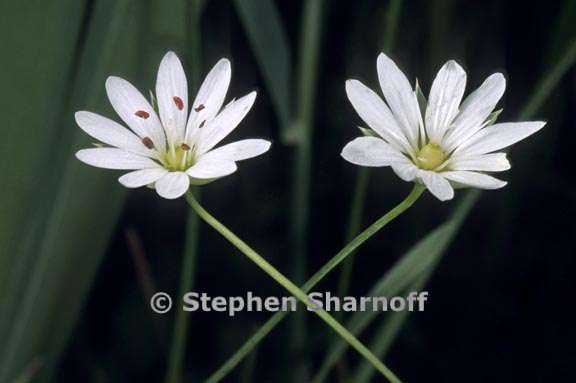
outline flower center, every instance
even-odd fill
[[[183,171],[187,169],[193,165],[195,161],[195,154],[193,149],[187,143],[182,143],[182,144],[172,147],[169,150],[164,156],[162,160],[163,163],[166,168],[173,171]]]
[[[417,164],[421,169],[428,170],[432,170],[438,167],[443,163],[446,158],[445,152],[441,149],[439,145],[432,143],[428,143],[420,149],[417,155]]]

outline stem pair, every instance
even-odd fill
[[[241,240],[206,211],[202,207],[190,192],[186,195],[189,204],[201,218],[221,234],[292,294],[306,305],[310,305],[306,294],[328,274],[351,254],[363,243],[387,224],[406,210],[417,200],[425,189],[420,185],[416,184],[410,194],[399,204],[375,222],[355,238],[331,259],[300,288],[295,285]],[[271,317],[225,364],[207,379],[206,383],[215,383],[221,381],[285,316],[288,312],[278,312]],[[329,314],[322,310],[314,311],[343,338],[372,364],[377,369],[392,382],[399,382],[398,378],[383,364],[360,342]]]

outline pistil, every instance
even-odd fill
[[[420,149],[417,155],[417,164],[421,169],[428,170],[433,170],[439,167],[443,163],[446,158],[446,156],[444,152],[439,145],[432,143],[428,143]]]

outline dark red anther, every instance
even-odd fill
[[[202,104],[201,104],[197,107],[193,109],[197,112],[199,112],[205,108],[206,107]]]
[[[142,140],[142,143],[149,149],[153,149],[154,147],[153,141],[148,137],[144,137]]]
[[[185,151],[189,151],[191,148],[190,146],[185,143],[182,143],[181,145],[181,149]]]
[[[183,101],[180,97],[174,95],[173,100],[175,104],[179,110],[183,110],[184,106],[184,102]]]
[[[142,110],[139,110],[135,112],[135,115],[143,119],[148,119],[150,116],[151,115],[147,112]]]
[[[204,120],[200,123],[199,128],[202,128],[204,125],[206,121],[207,120]]]

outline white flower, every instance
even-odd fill
[[[357,138],[344,147],[342,155],[346,160],[357,165],[374,167],[391,166],[397,175],[405,181],[414,181],[425,185],[432,194],[442,201],[452,199],[454,194],[453,187],[473,187],[483,189],[495,189],[503,187],[507,183],[484,173],[508,170],[510,166],[505,153],[498,151],[527,137],[541,129],[546,122],[493,123],[497,113],[492,112],[505,91],[505,77],[499,72],[488,77],[480,87],[472,93],[461,103],[466,85],[466,72],[454,61],[448,61],[439,71],[432,85],[425,111],[421,110],[419,104],[419,87],[413,90],[408,80],[391,59],[380,53],[377,62],[378,77],[386,103],[377,94],[357,80],[347,80],[346,87],[348,98],[361,118],[373,131],[366,136]]]
[[[156,88],[159,116],[143,95],[129,81],[116,77],[109,77],[106,82],[107,95],[114,109],[131,130],[105,117],[86,111],[76,112],[75,119],[80,128],[93,137],[108,146],[81,150],[75,154],[78,159],[92,166],[110,169],[135,170],[120,177],[119,182],[126,187],[133,188],[149,185],[154,187],[159,195],[168,199],[178,198],[188,190],[190,184],[204,184],[235,172],[237,168],[236,162],[260,155],[269,149],[270,142],[260,139],[247,139],[213,149],[217,144],[236,128],[251,108],[256,98],[256,92],[252,92],[241,98],[231,102],[221,110],[231,79],[231,67],[228,59],[221,59],[208,74],[190,108],[188,102],[187,80],[181,63],[175,53],[169,51],[161,62],[157,77]]]

